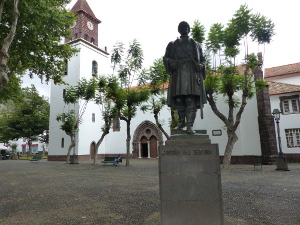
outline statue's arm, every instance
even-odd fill
[[[166,50],[165,54],[163,58],[164,65],[166,69],[167,73],[171,75],[173,71],[177,69],[177,60],[174,59],[174,42],[170,42],[167,47]]]

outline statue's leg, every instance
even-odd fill
[[[196,100],[196,96],[191,95],[187,95],[185,101],[186,99],[186,117],[187,133],[190,134],[195,134],[195,131],[193,130],[193,126],[196,116],[197,111]]]
[[[175,103],[179,118],[179,122],[177,126],[173,129],[177,130],[181,130],[186,126],[185,119],[186,115],[185,108],[185,101],[184,96],[178,96],[176,97],[175,98]]]

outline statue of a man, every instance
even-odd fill
[[[163,58],[165,67],[170,77],[167,102],[169,107],[174,107],[177,109],[179,118],[179,125],[174,129],[181,130],[186,126],[188,134],[194,134],[193,126],[196,115],[197,109],[201,109],[201,118],[203,118],[203,105],[206,104],[206,96],[203,81],[205,78],[205,59],[203,55],[202,49],[200,44],[188,36],[191,28],[187,22],[183,21],[178,25],[178,30],[181,35],[177,40],[170,42],[167,47],[165,55]]]

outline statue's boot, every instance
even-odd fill
[[[178,125],[173,129],[176,130],[181,130],[186,126],[185,119],[185,109],[177,109],[179,118],[179,122]]]
[[[188,112],[186,114],[187,125],[187,129],[186,133],[191,134],[195,134],[195,130],[194,132],[193,127],[194,121],[196,117],[196,110],[188,110]]]

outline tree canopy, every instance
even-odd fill
[[[236,131],[240,123],[242,114],[247,104],[247,100],[252,98],[256,92],[261,90],[266,87],[266,83],[262,80],[254,80],[254,72],[260,70],[263,62],[259,62],[255,53],[249,53],[248,44],[248,39],[251,38],[251,40],[260,44],[270,43],[271,39],[274,34],[274,25],[272,21],[259,13],[253,14],[246,4],[240,6],[226,26],[220,23],[216,23],[211,26],[206,43],[207,50],[212,54],[213,58],[212,64],[207,66],[207,73],[205,81],[205,88],[208,102],[216,116],[224,122],[227,132],[228,139],[224,155],[223,166],[228,167],[230,163],[233,147],[238,138]],[[218,93],[223,95],[228,106],[228,112],[221,112],[218,107],[217,98]],[[235,60],[236,56],[240,53],[240,49],[244,49],[244,62],[239,67],[244,72],[238,72],[238,67]],[[237,98],[234,94],[241,91],[241,98]],[[234,109],[237,109],[237,113],[234,113]],[[194,24],[199,27],[198,23]]]
[[[130,155],[130,142],[131,138],[130,131],[131,120],[135,117],[137,111],[137,107],[144,102],[148,100],[150,92],[147,86],[141,86],[133,87],[133,83],[138,76],[143,72],[142,68],[143,58],[143,51],[139,42],[135,38],[129,45],[124,58],[124,47],[122,43],[115,44],[111,58],[111,62],[113,63],[113,67],[117,72],[117,76],[112,76],[109,80],[108,89],[108,98],[114,102],[118,115],[120,119],[126,122],[127,135],[126,144],[126,166],[130,165],[129,161]]]
[[[1,110],[0,123],[0,137],[1,141],[6,143],[10,140],[21,138],[27,138],[27,141],[36,140],[38,136],[42,134],[49,129],[49,115],[50,107],[49,102],[39,95],[35,87],[33,86],[29,88],[24,88],[22,94],[22,99],[17,102],[12,102],[8,103],[6,107]]]
[[[6,86],[10,79],[15,74],[23,74],[26,70],[30,77],[34,75],[47,82],[51,79],[56,83],[62,82],[61,76],[65,66],[65,60],[69,59],[76,51],[69,45],[65,44],[61,44],[61,38],[70,36],[70,31],[67,29],[72,26],[76,17],[74,13],[67,11],[64,6],[71,0],[33,0],[11,1],[3,0],[0,4],[0,90]],[[17,16],[17,23],[15,20]]]

